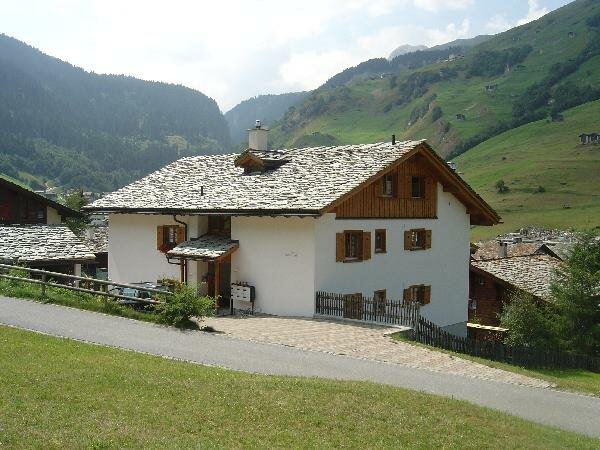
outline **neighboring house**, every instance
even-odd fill
[[[465,115],[461,113],[457,113],[456,115],[456,119],[460,121],[464,121],[466,120],[466,116]]]
[[[600,143],[600,133],[583,133],[578,136],[579,138],[580,144],[587,145],[592,144],[596,144]]]
[[[88,211],[109,213],[109,279],[119,282],[152,281],[165,277],[177,277],[223,299],[222,306],[226,306],[231,298],[231,285],[254,287],[256,311],[279,315],[314,316],[316,291],[383,297],[387,299],[413,299],[421,302],[423,316],[460,334],[466,334],[470,225],[496,225],[500,217],[423,141],[413,141],[267,151],[267,132],[259,127],[250,131],[250,149],[236,155],[214,155],[183,158],[87,206]],[[246,307],[244,303],[234,301],[235,308]]]
[[[81,274],[82,264],[88,264],[94,262],[94,255],[90,249],[62,223],[66,217],[80,217],[80,213],[10,181],[0,177],[0,261],[7,264],[26,264],[33,267],[74,274]]]
[[[550,287],[555,271],[561,266],[561,260],[550,255],[537,253],[493,259],[471,261],[468,316],[471,323],[495,327],[500,324],[499,316],[503,309],[504,304],[508,303],[512,294],[519,291],[527,293],[541,300],[547,300],[550,296]]]

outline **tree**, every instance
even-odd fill
[[[559,326],[563,346],[570,350],[596,356],[600,355],[600,236],[596,233],[586,233],[581,236],[574,246],[568,258],[558,271],[556,277],[551,286],[552,294],[560,315]]]
[[[502,194],[508,192],[509,190],[509,188],[504,181],[503,179],[499,180],[495,183],[495,187],[498,193]]]
[[[504,307],[500,317],[501,326],[508,329],[507,335],[504,342],[509,345],[523,346],[543,348],[550,348],[555,347],[559,344],[559,340],[557,328],[557,315],[555,310],[552,306],[522,291],[516,291],[511,296],[509,301]]]
[[[86,205],[87,202],[83,194],[82,188],[68,192],[64,198],[65,205],[74,210],[81,212],[82,207]],[[65,220],[67,225],[76,235],[80,236],[86,229],[89,223],[87,216],[81,217],[70,217]]]

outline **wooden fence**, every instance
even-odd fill
[[[110,281],[96,279],[25,267],[4,264],[0,264],[0,278],[7,279],[40,285],[42,295],[45,295],[47,286],[60,288],[97,295],[133,301],[145,304],[158,304],[163,303],[157,299],[133,297],[120,294],[118,288],[129,288],[155,295],[172,294],[166,291],[143,287],[143,286],[118,283]],[[59,279],[66,280],[66,283],[57,283]],[[24,273],[28,276],[19,276]]]
[[[600,373],[600,358],[564,352],[552,349],[541,349],[519,346],[509,346],[496,341],[486,341],[460,337],[451,334],[423,317],[419,317],[410,335],[412,339],[418,342],[436,347],[483,358],[525,367],[560,368],[580,368]]]
[[[336,294],[318,291],[316,297],[315,313],[318,315],[339,318],[344,318],[385,324],[402,325],[412,327],[419,316],[419,311],[420,305],[414,302],[394,301],[382,299],[375,299],[364,297],[359,294]]]

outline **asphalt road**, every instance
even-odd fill
[[[600,399],[589,396],[446,374],[394,364],[366,360],[269,344],[264,344],[241,340],[221,335],[192,331],[184,331],[143,322],[60,306],[0,297],[0,323],[52,335],[204,364],[263,374],[317,377],[333,379],[367,381],[427,392],[463,400],[502,411],[536,422],[600,438]]]

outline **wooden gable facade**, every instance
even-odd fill
[[[414,218],[437,219],[438,194],[437,185],[441,184],[444,192],[449,192],[465,205],[466,213],[470,215],[470,225],[495,225],[501,220],[497,213],[458,176],[431,148],[427,143],[423,142],[385,169],[331,204],[321,212],[335,213],[337,219],[372,218],[388,218],[393,219]]]
[[[394,166],[391,170],[380,176],[336,206],[334,210],[337,218],[436,218],[437,210],[437,182],[432,171],[422,157],[416,155],[401,164]],[[421,196],[413,196],[413,181],[420,183]],[[391,184],[391,193],[386,192],[386,182]]]
[[[497,327],[500,323],[499,316],[503,309],[504,304],[510,300],[510,292],[506,285],[485,272],[477,269],[471,266],[469,273],[469,291],[468,322],[476,323],[484,325]]]

